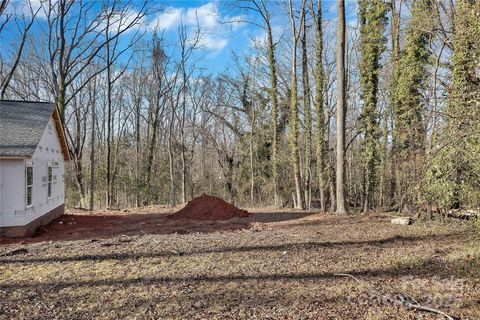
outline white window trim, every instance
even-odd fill
[[[34,168],[33,164],[29,163],[26,163],[25,168],[25,208],[28,209],[33,207],[33,202],[34,196],[33,192],[34,190],[33,185],[34,187]],[[28,168],[31,167],[32,169],[32,184],[30,185],[27,184],[27,168]],[[31,204],[28,204],[27,196],[28,192],[27,192],[29,185],[31,189]]]
[[[50,162],[48,162],[47,165],[47,200],[50,200],[54,198],[53,193],[53,164]],[[49,168],[51,168],[52,172],[51,178],[52,176],[52,180],[49,180]],[[48,194],[49,192],[49,187],[50,189],[50,195]]]

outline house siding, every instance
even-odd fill
[[[59,207],[63,208],[64,200],[64,158],[62,153],[60,141],[53,119],[51,117],[42,135],[31,159],[11,160],[0,160],[0,189],[1,193],[0,200],[0,228],[8,227],[25,226],[52,211],[58,212]],[[26,208],[25,171],[25,165],[33,165],[33,191],[32,206]],[[58,162],[58,167],[53,167],[52,172],[54,178],[52,184],[52,193],[50,198],[47,197],[48,163]]]

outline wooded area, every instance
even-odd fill
[[[238,0],[234,1],[122,0],[0,0],[0,303],[0,319],[366,319],[480,319],[480,28],[480,0]]]
[[[480,208],[480,2],[472,0],[391,0],[358,0],[358,20],[345,19],[345,1],[338,1],[338,17],[325,19],[321,0],[284,1],[246,0],[223,4],[230,18],[224,24],[248,23],[263,31],[266,37],[255,39],[246,51],[233,53],[233,67],[214,75],[199,64],[204,31],[200,19],[195,28],[179,25],[175,43],[166,41],[162,29],[144,29],[147,21],[166,8],[155,2],[105,0],[101,2],[68,0],[29,2],[28,10],[18,11],[10,0],[1,0],[0,35],[3,39],[0,65],[1,99],[55,101],[62,114],[73,161],[65,174],[68,206],[90,208],[120,208],[160,204],[174,205],[185,202],[204,192],[222,197],[237,205],[312,208],[344,213],[350,210],[393,210],[411,212],[444,212],[450,208]],[[289,25],[279,33],[272,25],[272,15],[288,17]]]

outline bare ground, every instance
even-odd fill
[[[0,247],[0,319],[311,319],[445,319],[441,315],[406,308],[400,301],[413,298],[419,303],[445,312],[458,319],[480,319],[480,239],[467,223],[418,222],[410,226],[392,225],[388,214],[373,214],[351,217],[299,212],[258,210],[253,216],[226,222],[175,221],[168,218],[168,210],[151,209],[141,212],[120,212],[104,211],[93,214],[74,212],[46,227],[34,238],[11,240],[2,239],[3,243]],[[336,273],[353,275],[359,282],[348,276],[342,276]]]

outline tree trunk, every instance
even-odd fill
[[[326,210],[325,194],[325,189],[326,185],[325,181],[326,146],[325,137],[326,133],[325,112],[323,105],[324,99],[323,95],[324,83],[324,78],[322,62],[323,50],[322,12],[321,0],[317,0],[317,10],[315,23],[317,39],[315,55],[315,75],[316,87],[314,105],[315,103],[315,127],[316,131],[315,133],[318,183],[320,200],[320,211],[323,212]],[[314,12],[313,7],[311,12]]]
[[[303,191],[300,173],[300,159],[298,142],[299,138],[299,126],[297,82],[297,66],[296,62],[297,58],[297,52],[298,34],[295,25],[295,14],[294,16],[291,0],[290,2],[290,18],[292,30],[292,41],[291,80],[291,90],[290,109],[291,113],[290,122],[290,139],[289,139],[291,151],[291,161],[293,165],[293,170],[295,186],[296,202],[295,208],[300,209],[305,209]],[[301,20],[299,28],[301,30],[303,23],[304,12],[303,8],[305,1],[303,1]]]
[[[347,212],[345,194],[345,127],[346,105],[345,70],[345,30],[346,26],[345,21],[345,5],[344,0],[337,0],[338,8],[337,33],[336,65],[337,71],[337,117],[336,121],[337,125],[337,129],[336,137],[337,141],[336,178],[336,189],[337,213],[346,214]]]
[[[389,87],[389,105],[393,116],[397,108],[395,96],[395,89],[396,85],[395,76],[398,66],[398,61],[400,57],[400,21],[402,4],[402,0],[400,0],[398,8],[397,5],[397,0],[393,0],[390,2],[391,8],[391,31],[390,29],[392,51],[390,59],[392,66],[392,78]],[[400,183],[399,179],[399,174],[397,168],[397,164],[399,163],[397,155],[397,141],[394,131],[392,134],[392,142],[391,159],[392,163],[390,172],[391,180],[387,190],[388,194],[389,205],[391,205],[393,200],[397,198],[398,193],[397,189]],[[393,117],[393,127],[396,127],[395,117]]]
[[[95,175],[95,120],[95,103],[92,103],[92,108],[91,112],[92,112],[91,118],[92,126],[91,137],[90,164],[90,175],[89,206],[89,211],[93,211],[94,207]]]
[[[304,164],[304,190],[306,207],[310,210],[311,208],[311,180],[312,172],[311,174],[312,141],[312,133],[310,95],[310,89],[308,69],[307,44],[307,32],[306,23],[303,24],[302,41],[301,39],[302,47],[302,64],[303,86],[303,95],[305,123],[304,140],[305,149]]]
[[[58,78],[54,79],[57,87],[57,94],[56,105],[59,110],[60,116],[63,122],[65,120],[65,116],[66,88],[66,77],[64,69],[65,49],[66,44],[65,43],[65,14],[66,16],[65,7],[66,5],[65,0],[60,0],[58,5],[59,7],[59,30],[60,28],[59,36],[60,44],[58,60],[58,66],[57,77]]]
[[[274,56],[274,52],[272,36],[270,27],[268,27],[269,54],[270,74],[271,87],[270,90],[271,106],[271,110],[272,152],[272,174],[273,180],[274,200],[274,204],[277,209],[279,206],[279,199],[278,176],[278,143],[277,120],[277,111],[278,109],[277,92],[276,64]]]
[[[107,146],[106,171],[106,207],[110,209],[112,205],[111,180],[111,148],[112,132],[111,134],[112,126],[112,85],[111,72],[110,49],[110,41],[108,41],[109,35],[109,27],[110,23],[107,17],[107,26],[105,31],[107,40],[106,45],[107,74],[107,134],[106,138]]]
[[[279,207],[278,172],[278,134],[277,130],[278,96],[275,51],[272,32],[270,22],[270,16],[263,1],[261,0],[267,31],[268,51],[268,55],[270,83],[270,91],[269,89],[271,105],[271,121],[272,143],[272,151],[271,155],[273,186],[274,205],[277,209]]]
[[[363,0],[359,2],[360,8],[360,49],[361,55],[360,68],[360,84],[362,95],[363,104],[361,112],[361,126],[363,134],[361,157],[362,155],[364,173],[363,196],[363,211],[366,212],[372,208],[374,204],[374,192],[377,180],[378,172],[377,168],[379,151],[379,126],[377,120],[379,112],[377,107],[378,97],[378,89],[380,65],[380,59],[385,47],[382,42],[386,21],[386,15],[387,7],[382,0],[375,0],[367,1]]]
[[[170,206],[175,208],[176,204],[176,189],[175,182],[174,165],[173,142],[173,135],[174,117],[175,111],[172,105],[172,115],[170,119],[169,130],[168,146],[169,164],[170,186]]]
[[[141,194],[140,189],[140,115],[141,99],[139,98],[136,102],[135,126],[136,148],[136,153],[135,157],[136,167],[136,187],[135,202],[135,206],[138,208],[140,205],[141,200],[140,195]]]
[[[254,142],[255,120],[255,114],[254,103],[252,103],[251,112],[251,129],[249,143],[250,168],[250,198],[251,206],[254,207],[255,205],[254,193],[255,187],[254,156]]]
[[[151,134],[151,138],[149,144],[148,152],[147,165],[147,180],[146,178],[147,187],[150,191],[151,185],[151,179],[155,149],[156,142],[157,138],[158,126],[158,112],[159,108],[158,105],[158,101],[155,101],[155,110],[154,108],[155,113],[152,116]]]
[[[182,93],[183,97],[182,102],[182,115],[180,123],[181,127],[181,155],[182,167],[181,176],[182,198],[182,204],[186,203],[186,183],[187,171],[186,158],[185,151],[186,153],[185,130],[186,104],[187,77],[186,71],[185,60],[185,45],[182,41],[182,58],[181,62],[182,66],[182,79],[183,77]]]

